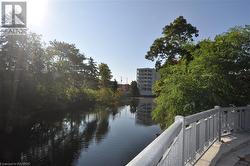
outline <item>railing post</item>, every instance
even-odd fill
[[[220,109],[221,107],[220,106],[216,106],[213,108],[218,110],[219,119],[218,126],[218,139],[221,143],[221,132],[222,134],[221,129],[222,120],[221,113]]]
[[[247,108],[244,112],[244,123],[245,131],[249,131],[250,129],[250,124],[247,118],[249,118],[250,107],[250,103],[249,105],[248,103]]]
[[[180,139],[181,145],[181,150],[180,148],[181,152],[181,166],[184,166],[185,164],[185,158],[184,154],[185,150],[184,148],[185,148],[184,142],[185,144],[185,118],[182,116],[175,116],[175,121],[180,120],[182,123],[182,129],[181,133],[182,131],[181,137],[181,141]]]

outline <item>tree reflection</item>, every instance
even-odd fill
[[[32,165],[72,165],[79,156],[82,150],[87,149],[92,141],[96,140],[99,144],[108,132],[109,128],[109,123],[108,121],[110,112],[101,110],[93,113],[74,112],[72,113],[66,113],[63,115],[58,114],[53,116],[51,113],[47,114],[36,115],[29,119],[29,122],[19,126],[19,121],[14,121],[10,118],[8,119],[1,115],[0,132],[0,162],[31,162]],[[11,126],[12,130],[8,130],[9,126]]]
[[[139,103],[139,99],[135,98],[131,98],[129,105],[130,105],[130,111],[131,113],[135,113],[137,109]]]
[[[108,117],[109,119],[109,113],[106,111],[102,112],[101,111],[98,115],[100,116],[98,116],[100,120],[99,121],[98,126],[96,132],[96,142],[99,143],[100,143],[101,140],[105,137],[108,132],[109,128],[109,122]]]
[[[0,162],[29,162],[33,165],[38,165],[36,166],[44,165],[48,166],[53,165],[75,165],[81,154],[88,149],[93,142],[100,144],[106,137],[110,130],[110,120],[115,119],[122,109],[118,108],[112,108],[108,109],[100,108],[96,108],[95,110],[73,111],[63,112],[65,111],[51,112],[50,111],[27,115],[21,115],[17,112],[12,112],[12,115],[8,112],[0,114]],[[134,114],[136,119],[136,123],[141,125],[148,126],[154,124],[151,119],[151,115],[149,110],[143,110],[145,103],[145,101],[139,100],[130,100],[130,112]],[[149,103],[146,101],[147,108],[149,108]]]

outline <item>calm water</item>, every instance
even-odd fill
[[[141,99],[141,100],[112,110],[101,108],[89,111],[84,111],[68,113],[43,113],[33,116],[31,121],[30,117],[14,118],[9,118],[5,117],[0,123],[0,162],[29,162],[33,165],[50,165],[97,166],[112,166],[125,165],[133,158],[156,137],[156,134],[161,132],[160,127],[151,120],[150,112],[152,107],[152,100],[148,99]]]

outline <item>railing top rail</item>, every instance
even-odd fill
[[[234,110],[238,110],[249,109],[249,107],[245,106],[241,106],[243,107],[221,107],[220,110],[222,111],[226,111],[230,110],[230,111]]]
[[[166,151],[171,145],[180,132],[182,128],[182,122],[181,120],[177,120],[159,136],[151,143],[141,152],[131,161],[126,165],[129,166],[135,166],[139,165],[148,166],[153,166],[158,164],[161,159],[163,155]]]
[[[185,117],[185,124],[187,125],[191,123],[195,122],[208,117],[217,113],[218,111],[218,109],[212,109],[205,111],[201,112],[191,115]]]
[[[240,110],[245,110],[250,108],[249,106],[243,106],[241,107],[221,107],[212,109],[205,111],[190,115],[185,117],[185,124],[187,125],[191,123],[195,122],[208,117],[212,115],[217,113],[219,111],[230,111],[237,110],[235,111]]]

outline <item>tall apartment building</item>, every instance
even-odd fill
[[[137,83],[139,91],[140,91],[140,95],[149,96],[153,95],[152,92],[152,87],[156,80],[158,80],[160,77],[159,73],[157,73],[155,69],[151,68],[138,68],[137,71]]]

